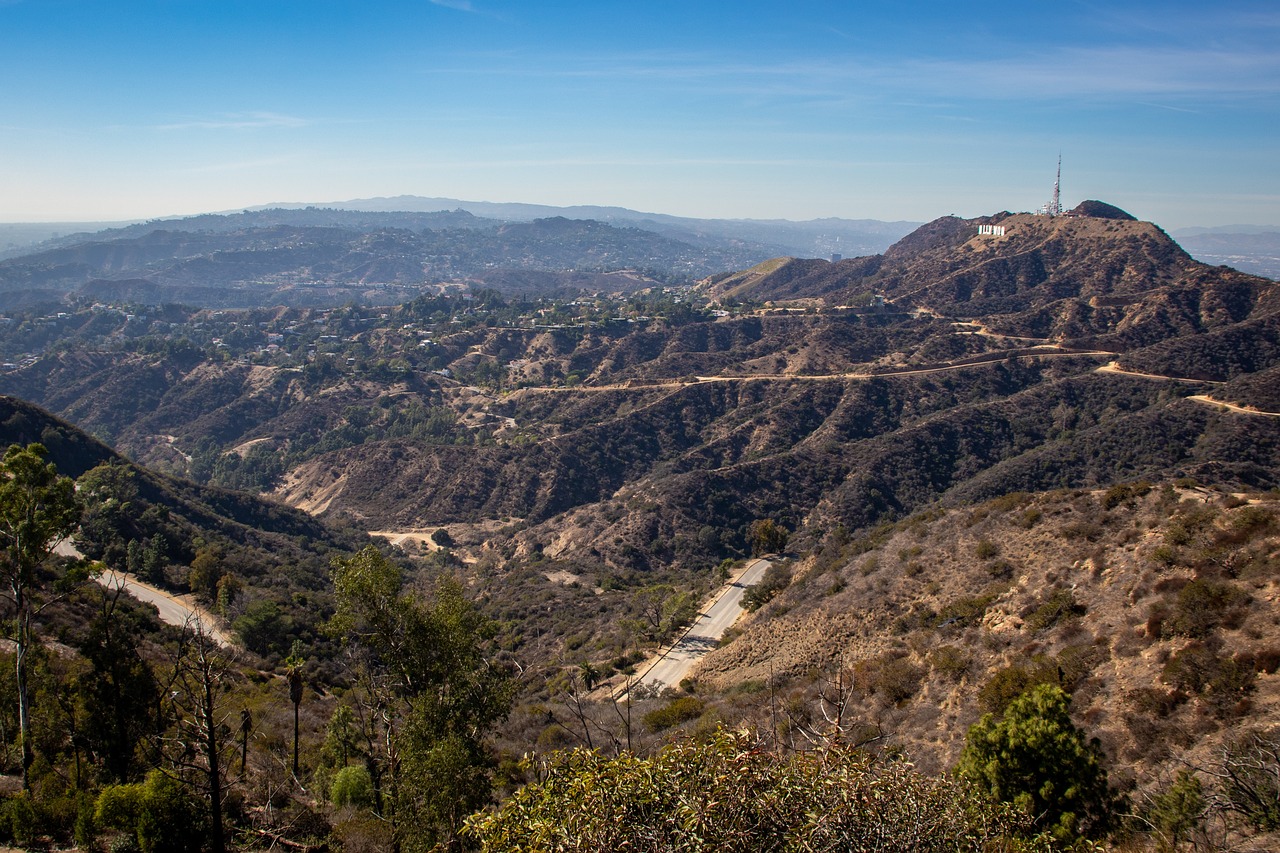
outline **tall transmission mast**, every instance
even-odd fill
[[[1063,214],[1060,198],[1061,154],[1059,155],[1058,167],[1051,201],[1040,208],[1039,213],[1043,215],[1056,216]]]
[[[1055,216],[1060,215],[1062,211],[1060,200],[1061,157],[1060,153],[1054,187],[1050,213]]]

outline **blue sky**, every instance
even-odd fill
[[[1059,153],[1063,156],[1063,201],[1100,198],[1167,227],[1280,222],[1280,5],[1271,0],[1212,8],[1206,2],[755,2],[595,2],[440,0],[341,2],[337,0],[0,0],[0,221],[123,219],[226,210],[276,202],[319,202],[403,194],[553,204],[599,204],[702,217],[927,219],[1033,208],[1048,200]]]

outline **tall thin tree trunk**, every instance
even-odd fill
[[[217,722],[215,712],[214,681],[207,669],[207,662],[202,662],[202,666],[206,667],[204,675],[204,704],[203,711],[206,740],[207,771],[210,797],[211,847],[213,853],[225,853],[225,844],[222,814],[221,779],[217,738]]]
[[[24,589],[19,585],[14,591],[17,614],[17,630],[15,664],[16,687],[18,695],[23,791],[30,791],[30,769],[34,760],[33,748],[31,742],[30,714],[26,660],[30,644],[30,618]]]

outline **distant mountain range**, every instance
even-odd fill
[[[836,253],[849,256],[879,252],[920,224],[915,222],[826,218],[807,221],[735,219],[701,219],[640,212],[617,207],[587,206],[559,207],[533,204],[476,202],[455,199],[402,196],[391,198],[360,199],[318,204],[283,203],[211,214],[114,223],[0,224],[0,258],[13,257],[39,250],[69,246],[80,242],[139,236],[155,229],[224,231],[251,226],[294,225],[326,225],[363,228],[383,227],[412,228],[441,227],[441,223],[408,214],[438,214],[464,212],[492,223],[530,222],[536,219],[559,218],[594,221],[648,231],[701,248],[748,246],[764,254],[826,257]]]
[[[619,207],[582,205],[565,207],[519,203],[502,203],[404,195],[309,204],[289,202],[213,214],[116,223],[89,222],[0,224],[0,261],[78,245],[142,237],[156,230],[217,233],[282,226],[348,228],[364,233],[380,229],[439,230],[447,228],[483,229],[487,226],[555,218],[596,221],[617,227],[653,233],[689,247],[671,257],[658,254],[657,266],[666,270],[703,273],[746,267],[770,257],[829,258],[835,255],[851,258],[877,254],[921,224],[916,222],[826,218],[805,221],[745,219],[703,219],[642,212]],[[1236,225],[1213,227],[1187,227],[1171,233],[1190,254],[1206,263],[1232,266],[1243,271],[1275,278],[1280,277],[1280,226]],[[345,287],[333,299],[376,298],[366,289]],[[362,276],[356,271],[336,269],[340,285],[358,284]],[[101,277],[109,279],[129,278],[114,269]],[[15,287],[0,271],[0,287]],[[154,280],[153,272],[141,271],[139,277]],[[490,265],[501,265],[501,259],[484,261]]]
[[[89,234],[73,234],[45,241],[35,250],[0,260],[0,311],[79,298],[159,304],[171,302],[225,309],[271,306],[332,306],[350,303],[393,305],[410,300],[427,288],[449,285],[490,288],[529,295],[646,289],[655,285],[687,284],[706,275],[743,268],[777,255],[824,256],[842,248],[862,254],[880,250],[911,229],[911,224],[823,220],[807,223],[636,219],[610,209],[574,209],[574,216],[594,212],[608,219],[531,216],[555,210],[530,206],[477,207],[506,215],[502,219],[479,216],[461,208],[443,209],[454,201],[395,199],[386,206],[433,208],[437,210],[358,210],[318,207],[270,208],[128,224]]]
[[[620,207],[582,205],[563,207],[533,204],[480,202],[413,196],[345,200],[321,206],[358,211],[416,211],[463,210],[480,217],[509,221],[524,221],[552,217],[587,219],[639,228],[695,245],[715,244],[725,240],[755,243],[778,250],[776,254],[819,257],[841,254],[848,257],[879,252],[918,226],[919,222],[860,219],[822,218],[808,221],[743,219],[704,219],[640,212]],[[282,204],[270,207],[298,208],[306,205]]]

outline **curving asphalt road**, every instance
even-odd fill
[[[760,558],[749,563],[742,573],[712,599],[683,637],[642,675],[638,683],[655,687],[677,686],[703,657],[716,647],[724,634],[737,620],[743,611],[741,601],[747,587],[759,583],[770,563],[768,559]]]
[[[234,645],[233,638],[226,632],[219,628],[220,620],[211,613],[190,600],[190,596],[175,596],[163,590],[140,581],[135,577],[108,569],[96,578],[97,582],[109,589],[123,588],[125,592],[142,602],[155,606],[160,620],[168,624],[180,627],[188,626],[212,639],[220,645],[227,647]]]
[[[151,604],[157,608],[159,618],[162,622],[180,627],[188,626],[213,639],[220,645],[229,647],[235,644],[231,635],[219,628],[220,620],[214,615],[191,600],[191,596],[176,596],[126,574],[107,569],[94,579],[109,589],[122,589],[140,601]],[[84,560],[84,556],[70,541],[62,540],[55,549],[55,553]]]

